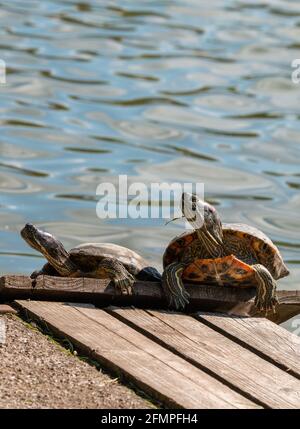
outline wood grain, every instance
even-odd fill
[[[117,308],[109,311],[122,321],[139,330],[153,340],[200,368],[204,369],[214,376],[233,388],[253,399],[257,400],[266,407],[275,408],[300,408],[300,381],[296,378],[211,328],[189,316],[183,314],[160,311],[150,311]]]
[[[143,304],[148,303],[155,304],[166,305],[161,286],[159,282],[136,282],[133,287],[133,296],[124,296],[117,294],[110,280],[95,279],[89,278],[72,278],[48,276],[39,276],[34,282],[30,277],[22,276],[12,276],[4,276],[0,278],[0,292],[2,296],[18,299],[22,294],[28,298],[34,298],[38,299],[50,297],[54,299],[73,298],[102,301],[104,303],[113,299],[118,302],[135,304],[138,303]],[[247,301],[255,296],[255,289],[221,288],[217,286],[201,285],[192,285],[187,285],[191,296],[191,300],[192,304],[198,305],[199,303],[214,306],[227,303],[231,306],[237,302]]]
[[[247,348],[259,354],[268,360],[283,368],[299,378],[300,378],[300,337],[273,323],[265,319],[259,318],[231,317],[226,315],[198,313],[197,318],[211,327]]]
[[[125,306],[132,305],[142,308],[167,308],[167,304],[163,295],[161,286],[159,282],[136,282],[133,287],[133,296],[123,296],[117,293],[109,280],[86,278],[69,278],[49,276],[39,276],[35,282],[30,277],[11,275],[0,277],[0,300],[5,301],[16,299],[26,299],[81,302],[93,303],[98,306],[117,305]],[[258,315],[253,303],[253,298],[255,294],[255,289],[243,289],[206,285],[187,284],[186,287],[190,294],[190,305],[186,307],[187,312],[199,310],[222,312],[230,312],[234,315]],[[278,307],[276,316],[269,314],[269,318],[277,323],[281,323],[296,314],[300,314],[300,294],[296,291],[278,291],[280,303]]]
[[[127,379],[152,396],[167,406],[181,408],[257,408],[258,405],[237,393],[207,374],[125,324],[103,310],[89,307],[83,304],[65,304],[53,302],[17,301],[17,305],[31,317],[44,321],[55,334],[68,339],[80,350],[100,362],[103,366]]]
[[[17,312],[13,307],[7,304],[0,304],[0,315],[2,314],[13,313],[11,314],[16,314]]]

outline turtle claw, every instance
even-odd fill
[[[133,285],[135,280],[133,276],[132,275],[128,273],[128,276],[117,279],[114,280],[114,283],[116,291],[122,295],[127,295],[129,296],[133,294]]]
[[[169,307],[178,310],[184,310],[184,309],[188,303],[189,305],[189,300],[190,296],[188,292],[184,291],[181,292],[183,293],[177,294],[173,294],[168,297],[169,303]]]
[[[261,298],[257,296],[255,299],[254,305],[255,305],[260,312],[265,312],[265,315],[266,317],[271,310],[274,313],[272,314],[276,314],[276,307],[278,303],[278,300],[276,296],[268,297],[270,298],[261,299]]]

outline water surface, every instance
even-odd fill
[[[116,182],[118,174],[127,174],[130,182],[188,181],[205,183],[207,198],[218,206],[224,220],[251,223],[266,232],[278,245],[291,270],[291,275],[279,283],[281,288],[298,289],[300,254],[300,196],[299,143],[300,87],[291,82],[291,61],[300,55],[300,4],[296,1],[266,1],[260,0],[212,1],[186,0],[144,1],[0,0],[0,57],[7,63],[7,85],[0,88],[0,116],[1,124],[0,147],[0,272],[29,273],[44,261],[19,238],[19,230],[26,221],[34,222],[59,236],[68,247],[86,241],[108,241],[131,247],[160,265],[163,250],[172,237],[183,229],[179,221],[164,227],[164,221],[118,220],[99,220],[96,216],[96,186],[103,181]]]

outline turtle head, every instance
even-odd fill
[[[200,230],[209,234],[218,244],[222,244],[223,236],[222,225],[219,214],[215,208],[211,205],[200,198],[196,194],[186,193],[182,193],[181,207],[183,215],[190,224],[196,230]]]
[[[64,247],[62,243],[50,234],[39,229],[35,226],[29,223],[27,223],[24,228],[20,231],[22,237],[27,243],[29,246],[43,254],[50,264],[55,268],[57,272],[63,276],[71,276],[78,270],[74,264],[70,259],[70,255],[69,254]]]

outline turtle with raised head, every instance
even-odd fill
[[[183,193],[181,205],[183,215],[193,228],[172,240],[167,247],[163,257],[164,269],[162,283],[163,289],[171,307],[178,309],[184,308],[189,301],[189,295],[183,283],[210,284],[224,286],[234,286],[242,288],[253,287],[257,289],[255,304],[259,310],[268,311],[275,308],[277,303],[276,290],[276,280],[290,274],[277,247],[263,232],[249,225],[233,223],[222,224],[218,212],[213,206],[202,200],[196,195]]]
[[[21,231],[22,238],[34,249],[42,253],[48,261],[41,270],[35,271],[30,277],[35,278],[40,275],[48,275],[68,277],[86,277],[104,279],[108,278],[112,280],[116,288],[120,293],[127,294],[131,294],[133,284],[135,279],[149,281],[161,281],[161,274],[155,268],[150,266],[145,259],[135,252],[125,247],[110,243],[88,243],[82,244],[68,251],[64,247],[62,243],[52,235],[39,229],[35,226],[27,223]]]

